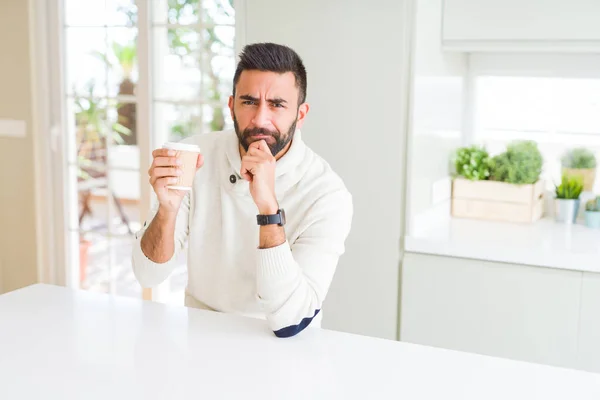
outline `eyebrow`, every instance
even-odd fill
[[[277,97],[272,99],[267,99],[267,102],[272,103],[277,103],[281,104],[283,103],[287,104],[287,101],[281,98]],[[259,101],[259,99],[250,95],[246,94],[247,95],[242,95],[241,94],[240,99],[244,100],[255,101],[255,102]]]

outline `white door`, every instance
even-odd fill
[[[234,9],[232,0],[55,0],[56,14],[50,13],[52,85],[52,121],[60,143],[52,154],[55,165],[54,179],[61,189],[56,191],[55,203],[59,205],[55,221],[64,243],[65,268],[64,275],[67,286],[134,297],[142,297],[142,289],[134,278],[131,265],[131,252],[134,236],[146,217],[152,197],[146,173],[151,161],[151,151],[166,141],[180,140],[189,135],[230,128],[232,124],[226,104],[231,88],[235,63],[234,46]],[[184,254],[178,267],[164,287],[160,300],[182,304],[187,275]]]

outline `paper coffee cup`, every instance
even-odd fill
[[[201,151],[200,147],[196,145],[179,143],[168,142],[163,145],[164,149],[174,150],[176,152],[175,156],[182,161],[181,169],[183,174],[177,177],[178,179],[176,183],[166,186],[170,189],[190,191],[192,187],[195,175],[198,155]]]

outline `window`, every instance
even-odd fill
[[[473,134],[475,142],[485,144],[489,151],[494,154],[503,151],[507,143],[513,140],[533,140],[537,142],[544,157],[543,178],[547,180],[549,190],[560,180],[561,171],[560,158],[567,149],[574,147],[586,147],[593,151],[600,157],[600,64],[597,58],[565,55],[557,56],[529,57],[524,61],[518,57],[515,63],[515,56],[499,56],[488,59],[482,56],[474,62],[474,103],[473,107],[474,129]],[[562,67],[558,70],[552,70],[551,63],[561,64],[562,59]],[[597,77],[592,70],[590,64],[597,64]],[[572,59],[566,66],[563,59]]]
[[[232,92],[232,80],[235,66],[234,43],[235,30],[233,0],[153,0],[153,17],[151,37],[154,41],[154,66],[153,95],[155,115],[154,122],[160,136],[167,140],[180,140],[184,137],[198,133],[220,130],[233,127],[226,101]]]
[[[231,128],[232,123],[227,105],[228,98],[231,93],[235,62],[234,48],[235,14],[232,0],[64,0],[62,35],[65,68],[56,79],[62,82],[62,93],[55,101],[65,106],[60,112],[66,117],[67,125],[64,133],[67,177],[67,213],[66,234],[71,264],[68,270],[79,272],[78,285],[87,289],[136,297],[141,296],[141,288],[134,278],[130,261],[133,233],[139,229],[146,215],[140,215],[141,186],[148,166],[140,163],[140,154],[149,154],[151,145],[158,146],[167,141],[178,141],[190,135]],[[183,292],[187,280],[184,254],[170,284],[170,293],[175,302],[183,304]],[[152,129],[141,131],[142,121]],[[139,140],[142,135],[150,135],[149,140]],[[147,65],[140,65],[140,60],[147,60]],[[142,102],[152,107],[139,107]]]

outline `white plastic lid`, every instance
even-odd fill
[[[196,152],[199,153],[202,151],[198,145],[181,143],[173,142],[166,142],[168,143],[163,144],[163,148],[168,149],[182,151]]]

